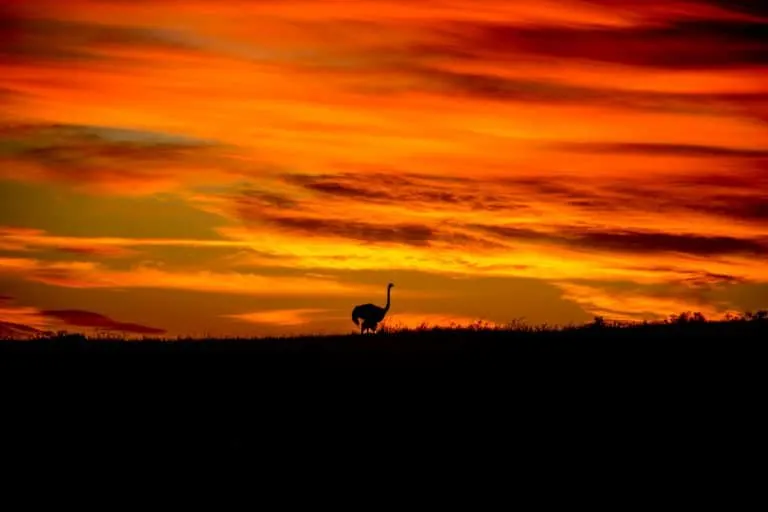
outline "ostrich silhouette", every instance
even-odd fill
[[[387,289],[387,302],[384,308],[369,303],[356,306],[352,312],[352,319],[355,324],[361,326],[361,335],[367,331],[375,333],[378,323],[382,321],[390,308],[390,302],[391,289],[395,285],[389,282]]]

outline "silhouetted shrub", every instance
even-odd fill
[[[677,315],[671,315],[668,323],[677,324],[700,323],[706,323],[707,321],[706,317],[702,313],[698,312],[687,312],[683,312]]]

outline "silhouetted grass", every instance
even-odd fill
[[[425,324],[415,328],[382,325],[378,333],[371,335],[311,335],[252,338],[151,338],[128,339],[112,334],[89,336],[64,332],[29,340],[0,340],[0,350],[19,353],[80,353],[173,354],[237,354],[339,356],[425,356],[499,354],[527,351],[592,351],[598,349],[606,351],[656,351],[671,352],[695,342],[699,350],[709,346],[718,346],[724,350],[727,343],[748,342],[761,342],[768,339],[768,313],[761,311],[719,321],[707,321],[699,312],[674,315],[665,321],[636,323],[607,321],[599,317],[585,325],[552,326],[548,325],[530,326],[518,321],[505,326],[479,322],[467,325],[431,326]]]
[[[259,461],[267,448],[282,452],[288,445],[307,452],[321,447],[333,453],[317,460],[334,460],[339,446],[378,447],[381,453],[391,450],[397,432],[420,447],[431,441],[438,454],[460,442],[492,454],[510,442],[514,447],[514,462],[527,452],[530,461],[592,460],[599,445],[608,454],[632,446],[634,459],[662,446],[679,454],[682,439],[690,441],[690,456],[700,456],[703,445],[711,459],[716,441],[725,446],[723,422],[739,433],[728,437],[728,447],[739,441],[741,453],[750,453],[749,429],[759,424],[768,327],[765,315],[757,314],[713,322],[691,313],[654,323],[630,324],[599,320],[580,326],[473,325],[403,329],[390,327],[375,335],[357,335],[208,339],[122,339],[113,335],[93,337],[64,333],[32,341],[0,341],[0,376],[5,393],[4,412],[16,429],[19,449],[70,449],[72,457],[109,448],[119,453],[175,451],[196,456],[204,449],[241,451],[247,445],[258,453],[247,461]],[[575,449],[585,451],[578,455],[567,455]]]

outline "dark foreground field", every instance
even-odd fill
[[[19,450],[66,449],[80,453],[122,450],[129,453],[146,449],[155,454],[170,450],[194,454],[220,450],[235,454],[292,450],[308,453],[353,449],[380,455],[413,444],[448,456],[462,445],[483,453],[509,449],[542,462],[576,449],[581,457],[602,452],[620,457],[640,457],[663,450],[684,451],[697,461],[730,454],[755,454],[766,447],[763,439],[768,333],[766,320],[723,322],[691,322],[615,327],[594,325],[562,330],[505,330],[459,329],[411,331],[378,335],[239,340],[156,341],[91,340],[75,335],[30,341],[0,341],[4,423]]]
[[[371,335],[306,336],[298,337],[238,339],[126,339],[61,333],[47,338],[0,341],[0,354],[5,362],[55,370],[76,367],[85,374],[109,367],[117,372],[143,370],[149,378],[153,371],[183,372],[194,369],[201,371],[200,377],[222,370],[221,378],[291,376],[319,376],[330,370],[362,373],[362,377],[398,371],[439,371],[458,377],[464,372],[480,371],[505,379],[518,373],[559,371],[584,378],[587,371],[630,373],[674,368],[681,374],[705,369],[697,364],[714,365],[712,371],[730,371],[741,365],[755,364],[765,355],[768,344],[768,319],[759,319],[716,322],[694,321],[622,325],[589,324],[571,328],[489,328],[479,327],[402,330]]]

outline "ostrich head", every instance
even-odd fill
[[[388,285],[389,290],[390,289],[395,286],[394,284],[390,282]]]

